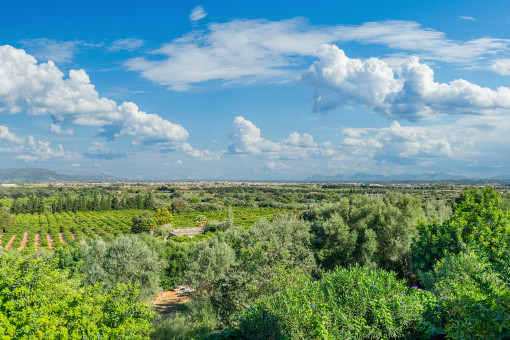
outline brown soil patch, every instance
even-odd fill
[[[9,249],[9,248],[12,244],[14,240],[16,237],[16,235],[13,235],[7,244],[6,243],[5,249]]]
[[[55,246],[54,245],[54,241],[52,236],[50,235],[52,234],[47,233],[47,237],[48,245],[51,250],[54,250]]]
[[[152,301],[153,308],[157,313],[161,314],[165,314],[178,311],[182,311],[184,308],[184,304],[190,300],[190,296],[180,296],[180,292],[170,291],[164,291],[159,293],[156,299]]]
[[[19,251],[23,250],[26,246],[26,245],[28,242],[29,233],[27,232],[25,232],[23,238],[23,239],[19,248],[18,247],[18,251]]]
[[[6,235],[5,231],[4,233],[0,235],[0,238],[2,238]]]
[[[59,232],[58,235],[59,235],[59,239],[62,244],[66,244],[66,241],[64,237],[62,232]]]
[[[77,235],[71,232],[71,236],[73,240],[75,240],[77,236],[75,236]]]
[[[40,235],[38,232],[35,237],[35,239],[34,244],[35,248],[39,248],[40,244]]]

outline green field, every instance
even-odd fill
[[[130,233],[132,218],[144,210],[119,210],[117,211],[98,211],[28,214],[19,214],[15,216],[15,225],[2,228],[4,232],[0,245],[5,247],[12,239],[9,249],[18,249],[23,245],[23,249],[43,247],[55,248],[70,240],[84,238],[111,236]],[[234,225],[248,226],[263,218],[271,218],[280,209],[267,208],[233,207]],[[219,211],[193,212],[174,213],[174,228],[187,228],[196,226],[195,218],[199,215],[204,215],[207,221],[225,221],[229,218],[227,209]]]

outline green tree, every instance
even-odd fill
[[[168,210],[166,207],[164,207],[157,210],[153,218],[152,219],[153,223],[155,226],[159,226],[169,224],[173,224],[174,222],[173,216]]]
[[[477,246],[491,258],[496,259],[503,254],[509,245],[510,231],[510,222],[508,213],[501,209],[501,200],[497,191],[492,188],[473,188],[467,187],[462,194],[454,208],[454,213],[451,218],[441,224],[434,222],[432,224],[420,223],[418,227],[419,236],[413,244],[412,257],[413,266],[416,271],[430,271],[435,263],[449,253],[456,254],[466,249],[470,245]]]
[[[10,213],[8,208],[6,207],[1,207],[0,210],[0,230],[5,230],[5,228],[10,226],[14,225],[15,221],[15,220],[14,216]]]
[[[93,285],[99,282],[104,282],[104,289],[108,291],[114,288],[116,284],[121,283],[139,285],[142,296],[147,297],[154,293],[160,285],[159,273],[165,268],[165,264],[154,251],[150,250],[145,243],[133,235],[122,236],[115,238],[110,244],[101,239],[94,239],[85,244],[83,249],[84,257],[81,267],[81,272],[85,274],[84,281],[85,285]]]
[[[434,292],[437,297],[438,309],[437,313],[430,313],[424,320],[428,327],[428,333],[446,334],[449,338],[460,339],[505,339],[510,338],[510,281],[501,273],[500,268],[494,266],[485,255],[471,245],[468,249],[457,254],[450,254],[438,261],[432,270],[422,274],[422,280],[430,291]],[[507,258],[504,263],[507,270],[510,266]]]
[[[1,293],[0,306],[0,337],[8,339],[148,339],[153,329],[152,323],[155,315],[145,303],[138,301],[138,292],[132,285],[117,285],[105,294],[100,284],[84,287],[78,277],[69,278],[66,272],[53,268],[51,263],[38,259],[25,259],[9,254],[3,254],[0,258],[0,289]]]
[[[146,233],[150,231],[153,227],[153,216],[152,212],[144,211],[139,214],[133,217],[132,219],[132,223],[131,232],[135,234],[140,233]]]
[[[202,291],[208,296],[212,296],[214,292],[216,282],[224,277],[226,273],[235,263],[235,254],[233,249],[225,242],[214,238],[212,240],[198,244],[193,260],[189,264],[184,278],[195,286],[197,291]]]

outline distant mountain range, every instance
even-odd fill
[[[87,182],[96,181],[100,182],[121,180],[120,178],[103,174],[85,175],[71,175],[58,173],[50,170],[38,168],[9,168],[5,169],[0,169],[0,182],[4,183],[9,182],[21,183],[22,182]]]
[[[508,181],[510,178],[509,176],[499,176],[491,178],[479,179],[481,178],[472,178],[464,176],[445,173],[426,173],[411,175],[382,175],[363,173],[358,173],[349,176],[341,175],[334,175],[330,176],[320,175],[316,175],[306,178],[307,181],[341,182],[390,182],[423,181],[453,181],[457,182],[472,181],[477,181],[503,180]]]

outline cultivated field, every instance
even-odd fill
[[[134,210],[102,211],[88,211],[53,213],[31,214],[19,214],[15,216],[15,225],[2,228],[4,233],[0,235],[0,245],[8,249],[16,249],[20,250],[33,248],[46,247],[52,249],[75,239],[114,236],[122,234],[129,234],[131,230],[132,218],[144,210]],[[248,226],[262,218],[271,218],[280,209],[268,208],[233,207],[234,225]],[[174,214],[174,228],[187,228],[196,226],[195,218],[199,215],[204,215],[207,221],[226,221],[228,217],[227,209],[202,212],[186,212]]]

